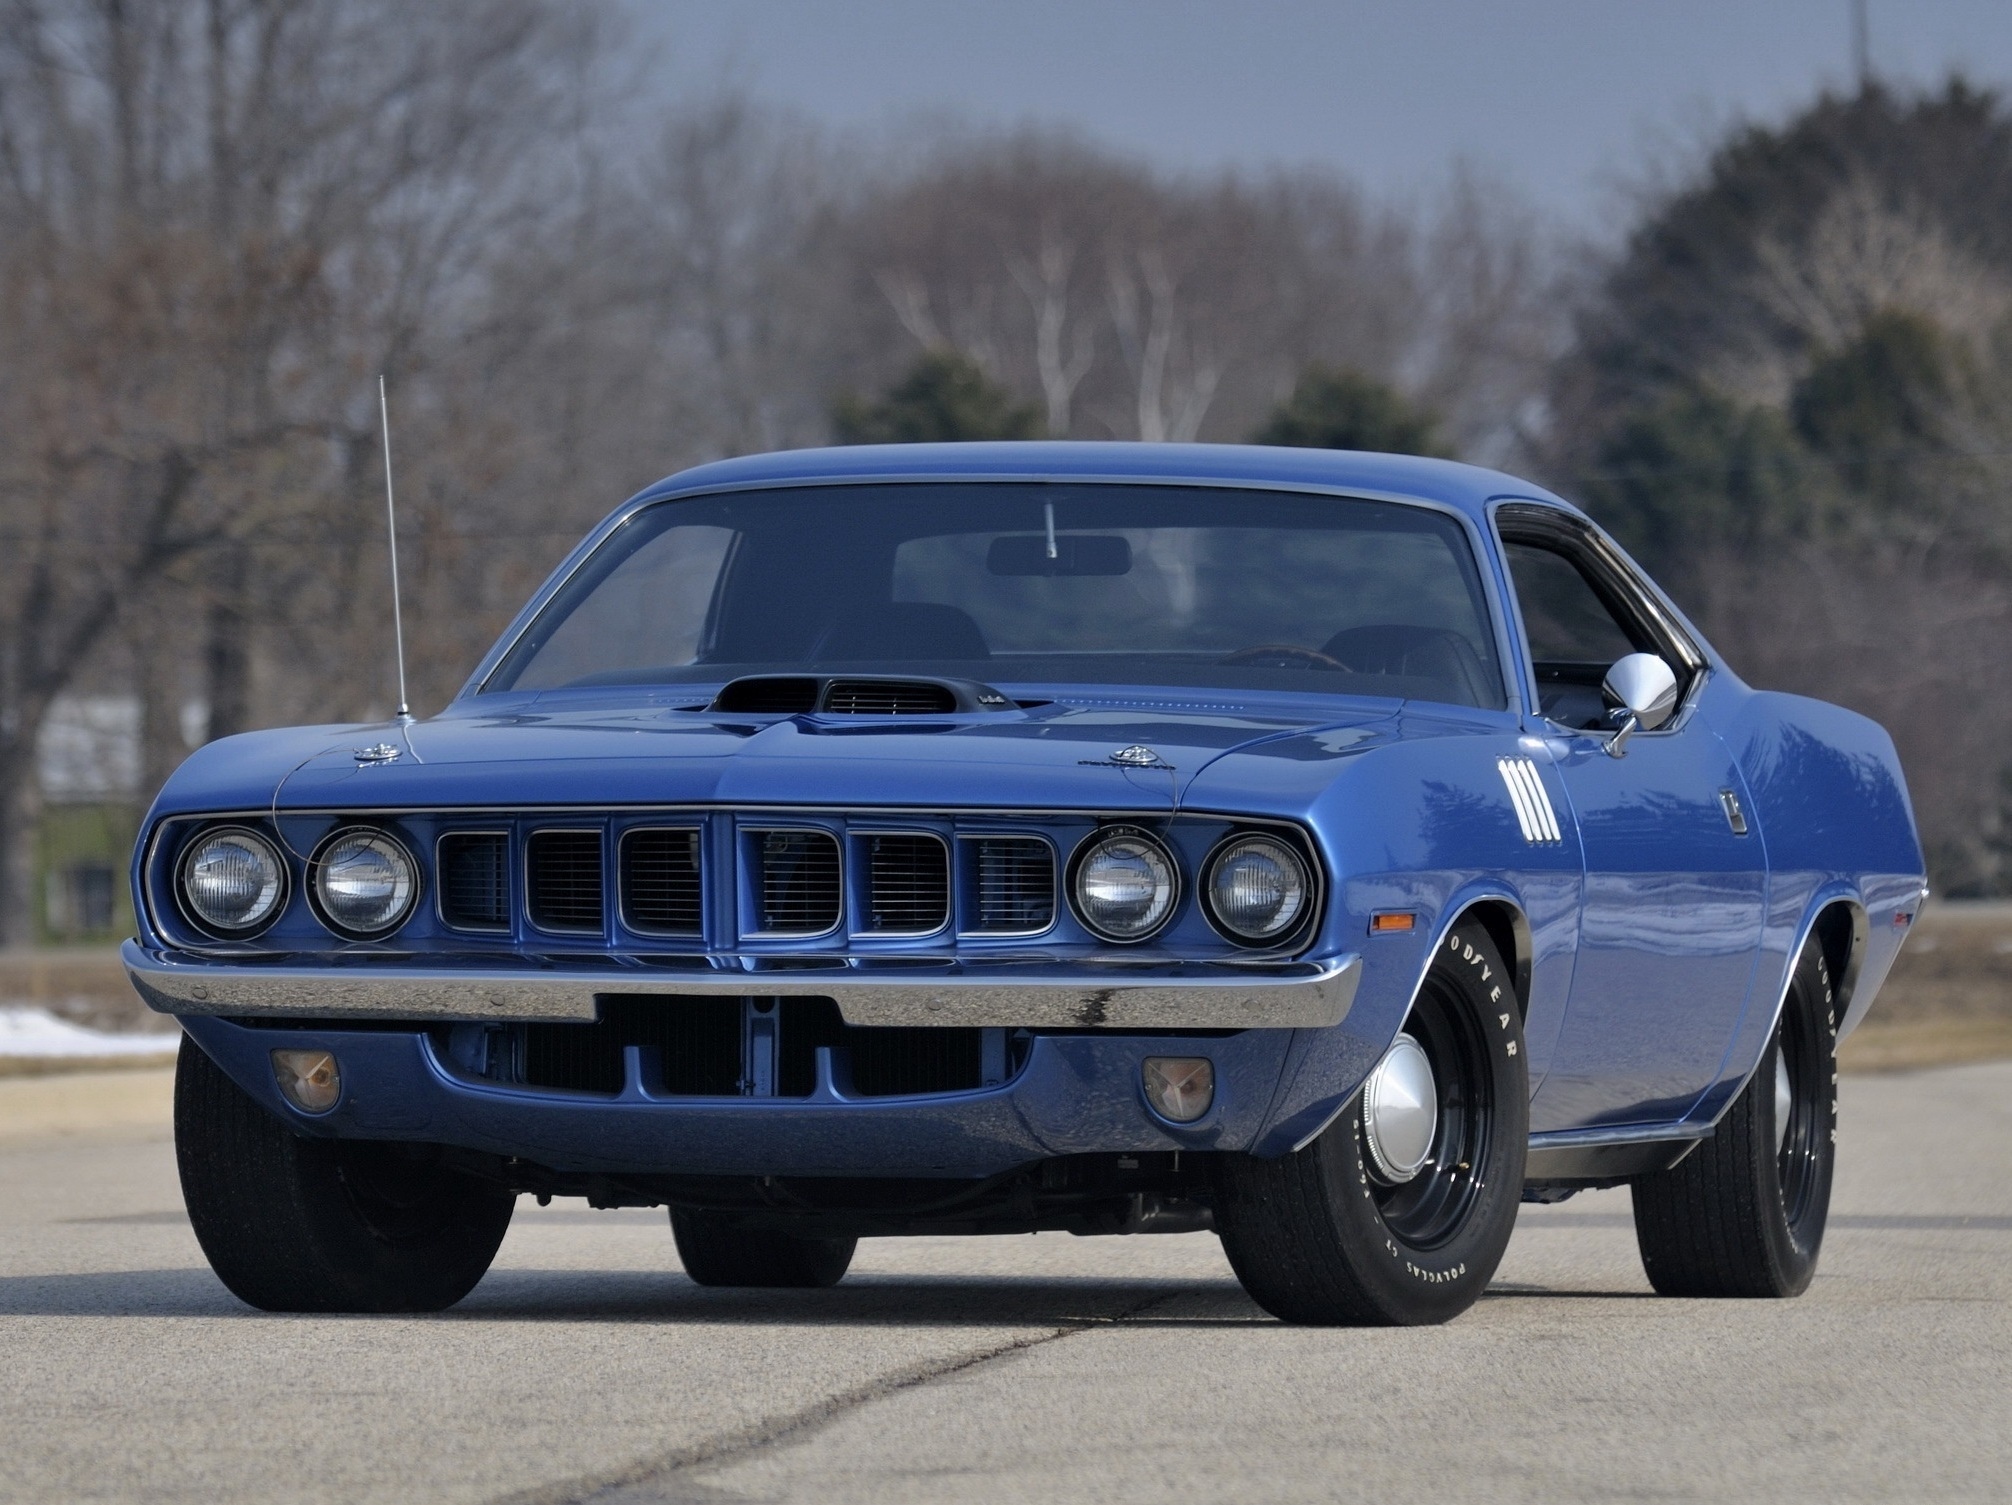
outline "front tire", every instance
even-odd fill
[[[428,1146],[305,1138],[295,1133],[245,1093],[187,1036],[178,1056],[174,1110],[178,1169],[192,1228],[214,1271],[236,1297],[262,1310],[301,1312],[410,1312],[442,1310],[463,1298],[486,1273],[507,1230],[516,1199],[508,1188],[443,1168]]]
[[[1216,1214],[1225,1252],[1248,1293],[1265,1309],[1288,1322],[1329,1325],[1419,1325],[1445,1322],[1474,1304],[1493,1276],[1516,1224],[1528,1141],[1528,1089],[1519,1004],[1504,965],[1484,927],[1463,924],[1441,945],[1394,1051],[1415,1060],[1407,1036],[1428,1061],[1436,1113],[1418,1163],[1375,1139],[1370,1083],[1322,1134],[1298,1152],[1271,1161],[1232,1155],[1222,1163]]]
[[[688,1276],[698,1285],[713,1287],[822,1288],[835,1285],[845,1275],[856,1249],[856,1238],[802,1237],[770,1230],[739,1228],[722,1216],[702,1210],[672,1207],[669,1216],[678,1254]]]
[[[1757,1071],[1712,1134],[1675,1168],[1636,1179],[1632,1190],[1638,1246],[1651,1285],[1663,1296],[1776,1298],[1800,1295],[1813,1277],[1825,1229],[1834,1169],[1837,1108],[1835,1003],[1826,961],[1812,940],[1798,960],[1780,1022]]]

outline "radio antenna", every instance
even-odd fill
[[[393,488],[387,395],[385,377],[380,373],[380,404],[385,466],[388,539],[398,683],[397,719],[402,723],[413,720],[409,710],[403,641],[394,493]]]

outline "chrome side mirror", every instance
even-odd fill
[[[1614,706],[1609,718],[1619,724],[1605,746],[1610,756],[1623,756],[1627,743],[1637,730],[1654,730],[1664,725],[1675,711],[1678,695],[1678,680],[1669,665],[1657,655],[1636,652],[1619,659],[1607,673],[1602,687],[1605,698]]]

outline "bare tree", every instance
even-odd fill
[[[48,707],[120,622],[155,591],[181,596],[180,624],[202,623],[213,731],[250,721],[254,633],[273,598],[270,570],[294,519],[341,496],[371,431],[365,397],[371,372],[413,362],[435,311],[465,293],[482,245],[524,200],[549,58],[580,39],[582,27],[526,0],[495,0],[436,10],[370,0],[7,0],[0,8],[0,316],[0,493],[10,541],[0,567],[0,940],[25,936],[33,745]]]

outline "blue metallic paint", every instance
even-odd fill
[[[647,1101],[636,1081],[619,1101],[502,1088],[457,1076],[418,1033],[257,1028],[191,1017],[185,1027],[244,1087],[307,1132],[436,1139],[572,1168],[978,1175],[1045,1154],[1215,1147],[1277,1154],[1305,1141],[1340,1110],[1401,1025],[1436,943],[1477,904],[1520,919],[1534,1131],[1546,1141],[1703,1133],[1761,1059],[1795,954],[1827,906],[1846,905],[1864,936],[1849,965],[1846,1029],[1863,1016],[1923,895],[1921,854],[1892,742],[1877,725],[1834,706],[1747,689],[1692,630],[1709,664],[1702,690],[1673,732],[1642,735],[1619,761],[1541,718],[1489,512],[1506,497],[1574,509],[1528,482],[1471,467],[1400,457],[1237,447],[1039,444],[866,448],[751,457],[687,471],[639,494],[589,535],[532,600],[444,713],[419,724],[313,727],[227,738],[198,751],[160,794],[145,831],[172,817],[275,811],[308,836],[339,814],[586,807],[598,812],[681,806],[1085,811],[1159,818],[1174,810],[1301,822],[1336,881],[1310,955],[1363,952],[1363,980],[1348,1018],[1331,1030],[1254,1030],[1211,1041],[1220,1100],[1200,1125],[1174,1130],[1138,1101],[1137,1061],[1149,1053],[1188,1053],[1191,1039],[1042,1036],[1018,1078],[1002,1087],[924,1099]],[[1519,665],[1514,709],[1491,711],[1357,698],[1031,686],[1057,702],[1034,711],[868,725],[849,717],[739,718],[695,713],[689,688],[478,693],[501,654],[573,566],[643,505],[722,489],[903,479],[1169,480],[1416,501],[1457,512],[1474,538],[1505,662]],[[349,1088],[335,1112],[309,1123],[278,1099],[264,1052],[294,1043],[338,1049]],[[1496,767],[1501,756],[1532,759],[1567,837],[1553,846],[1524,840]],[[1119,769],[1099,762],[1112,746],[1154,746],[1173,770]],[[1715,800],[1719,786],[1739,790],[1752,834],[1734,839]],[[1414,932],[1367,937],[1370,913],[1413,910]],[[142,942],[159,947],[187,937],[142,906]],[[385,739],[402,749],[393,763],[359,767],[352,750]],[[161,891],[143,839],[133,874],[143,901]]]

